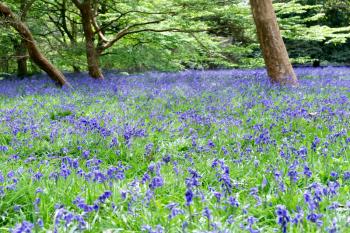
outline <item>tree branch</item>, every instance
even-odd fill
[[[81,8],[83,3],[82,3],[78,0],[72,0],[72,1],[76,6],[76,7],[80,9]]]
[[[26,17],[29,10],[33,4],[36,0],[30,0],[26,2],[24,2],[21,6],[21,12],[19,16],[22,21],[25,20]]]
[[[99,47],[98,49],[100,53],[105,50],[111,47],[115,43],[126,35],[131,33],[129,33],[129,30],[132,28],[152,24],[157,24],[167,19],[163,18],[162,19],[151,21],[140,23],[133,24],[126,27],[118,32],[114,37],[114,38],[105,43],[100,46]]]
[[[96,16],[93,16],[92,19],[92,24],[95,30],[95,33],[97,33],[102,42],[108,42],[108,40],[104,35],[101,29],[97,23],[96,18]]]

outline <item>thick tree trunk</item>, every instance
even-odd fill
[[[26,45],[26,43],[24,39],[21,39],[21,42],[16,45],[16,50],[17,68],[17,74],[19,77],[23,77],[27,75],[28,73],[27,63],[28,57]]]
[[[8,19],[8,24],[14,28],[20,35],[24,39],[29,55],[34,62],[52,78],[55,82],[61,86],[65,85],[70,86],[70,85],[66,80],[63,74],[48,61],[43,55],[38,48],[34,39],[30,31],[26,25],[15,16],[11,10],[4,4],[0,2],[0,15],[1,15]]]
[[[298,85],[298,81],[291,64],[289,58],[285,45],[281,36],[279,27],[277,22],[277,18],[272,5],[272,0],[250,0],[253,16],[256,26],[258,38],[263,54],[264,59],[269,76],[272,83],[278,83],[284,85]]]
[[[92,21],[93,13],[91,9],[91,1],[89,0],[84,0],[84,2],[82,3],[76,3],[76,1],[74,1],[75,5],[77,6],[80,11],[81,15],[84,34],[86,46],[86,52],[88,67],[89,75],[94,78],[97,79],[102,79],[104,78],[99,66],[99,54],[96,49],[95,47],[94,40],[94,34],[92,25]]]

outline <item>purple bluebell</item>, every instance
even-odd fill
[[[164,181],[162,177],[161,176],[157,176],[153,178],[152,177],[151,183],[150,181],[149,187],[153,190],[157,188],[162,187],[164,185]]]
[[[323,221],[321,220],[323,216],[322,214],[318,214],[314,212],[313,212],[308,215],[307,216],[307,220],[309,220],[311,222],[315,223],[319,226],[322,226],[323,225]]]
[[[350,171],[345,171],[343,175],[343,179],[346,180],[350,180]]]
[[[177,203],[171,203],[166,206],[170,211],[170,215],[169,213],[168,218],[170,220],[174,218],[179,215],[181,215],[185,213],[185,211],[179,208],[179,204]]]
[[[239,207],[240,205],[239,201],[234,197],[230,196],[228,199],[228,203],[233,207]]]
[[[31,233],[34,227],[34,223],[33,225],[32,223],[27,221],[23,221],[22,223],[18,223],[13,229],[10,229],[10,232],[13,233]]]
[[[312,172],[308,166],[306,165],[304,165],[304,172],[303,172],[306,177],[310,178],[312,176]]]
[[[283,233],[285,233],[287,232],[287,228],[288,224],[291,220],[291,218],[288,211],[284,205],[278,205],[276,211],[277,218],[277,222],[281,227]]]
[[[106,191],[101,195],[98,197],[98,199],[100,203],[104,203],[106,200],[112,196],[112,192],[108,190]]]
[[[185,194],[186,205],[189,206],[190,206],[193,200],[193,193],[191,189],[187,189],[186,193]]]
[[[208,219],[209,220],[211,220],[212,216],[212,214],[209,208],[207,207],[205,207],[203,211],[202,215]]]

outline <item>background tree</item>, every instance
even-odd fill
[[[15,53],[17,61],[17,75],[20,77],[26,76],[28,74],[27,61],[29,56],[28,56],[25,39],[21,37],[18,41],[16,38],[12,37],[12,40],[14,45]],[[22,0],[20,3],[20,12],[19,17],[22,22],[25,22],[27,17],[28,12],[32,6],[32,4],[36,1],[34,0]]]
[[[122,39],[131,35],[147,33],[190,33],[203,32],[207,30],[207,26],[199,21],[195,20],[201,11],[206,9],[209,5],[200,0],[184,1],[141,1],[133,3],[129,1],[110,1],[72,0],[76,7],[80,10],[81,20],[83,27],[86,46],[87,61],[90,75],[95,78],[104,78],[99,68],[99,58],[109,49]],[[191,25],[189,22],[193,22]]]
[[[89,21],[93,33],[91,45],[95,48],[99,70],[114,70],[130,72],[143,72],[151,70],[168,71],[176,71],[186,69],[215,69],[264,67],[264,61],[260,47],[256,37],[256,31],[249,4],[244,0],[215,0],[211,1],[197,0],[144,0],[140,1],[116,0],[91,0],[90,9],[93,14],[93,21]],[[344,1],[324,0],[274,0],[274,6],[281,32],[292,64],[310,65],[315,60],[320,60],[322,65],[342,65],[350,64],[350,29],[348,0]],[[33,2],[24,19],[45,57],[60,70],[67,71],[89,70],[87,59],[87,46],[80,11],[71,0],[45,0]],[[20,50],[21,38],[14,29],[0,30],[0,75],[20,73],[19,58],[24,58],[21,64],[26,64],[28,75],[41,71],[24,51]],[[21,17],[21,5],[19,0],[7,0],[6,4]],[[32,0],[24,0],[21,2],[29,2]]]
[[[325,64],[329,63],[334,64],[350,64],[350,26],[349,16],[350,14],[350,0],[343,1],[325,0],[296,0],[290,1],[280,0],[275,2],[275,6],[284,39],[290,56],[294,62],[300,63],[311,62],[315,60],[320,60]]]
[[[65,61],[59,61],[68,67],[71,66],[74,72],[80,72],[81,66],[81,58],[79,54],[83,52],[84,49],[82,49],[79,43],[79,39],[81,38],[80,27],[80,21],[79,12],[75,11],[75,7],[73,5],[70,0],[55,0],[57,1],[44,0],[43,2],[45,6],[41,11],[45,16],[43,17],[48,19],[49,24],[41,25],[46,27],[48,32],[49,30],[52,36],[58,33],[60,36],[55,38],[58,43],[53,47],[56,47],[55,50],[60,50],[59,56],[63,58],[63,59],[69,57],[70,65]],[[44,39],[50,38],[49,40],[54,39],[49,36],[44,36],[43,40]],[[53,45],[52,41],[50,44]]]
[[[272,4],[272,0],[250,0],[254,21],[255,21],[258,39],[260,43],[264,58],[268,74],[272,83],[297,85],[298,81],[295,74],[292,66],[289,60],[288,54],[284,43],[282,39],[274,10]]]
[[[64,76],[61,72],[50,63],[40,51],[37,47],[36,43],[30,31],[26,25],[14,14],[8,6],[0,2],[0,16],[4,17],[5,21],[18,32],[25,42],[26,47],[28,51],[29,55],[34,62],[43,70],[58,84],[62,86],[65,85],[69,85]]]

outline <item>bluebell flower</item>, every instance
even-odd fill
[[[221,201],[221,196],[222,196],[220,192],[218,192],[214,191],[213,193],[215,197],[216,198],[218,203]]]
[[[179,170],[177,164],[177,163],[175,160],[173,163],[173,169],[176,175],[179,175]]]
[[[310,178],[312,176],[312,172],[308,166],[306,165],[304,165],[304,172],[303,172],[306,177]]]
[[[153,173],[155,169],[155,165],[153,162],[149,164],[148,169],[150,173]]]
[[[191,189],[188,189],[185,194],[186,204],[188,206],[190,206],[193,200],[193,193]]]
[[[15,176],[15,172],[12,170],[8,172],[7,175],[8,178],[13,178]]]
[[[34,202],[35,211],[38,213],[39,211],[39,205],[41,201],[41,199],[40,198],[36,198]]]
[[[165,156],[162,158],[163,162],[168,163],[171,161],[171,157],[172,156],[169,155]]]
[[[196,187],[200,185],[200,181],[199,180],[201,177],[197,171],[191,168],[188,169],[188,170],[191,176],[187,178],[186,179],[185,181],[188,188]]]
[[[164,185],[164,181],[162,177],[158,176],[154,177],[151,181],[149,185],[150,188],[154,190],[155,189],[163,186]]]
[[[21,210],[22,206],[20,205],[14,205],[13,209],[14,209],[15,212],[19,212]]]
[[[179,204],[177,203],[171,203],[166,206],[170,211],[170,215],[169,213],[168,218],[170,220],[174,218],[178,215],[180,215],[185,213],[185,211],[178,208]]]
[[[21,222],[23,223],[19,223],[14,227],[16,228],[10,229],[10,232],[12,233],[32,233],[33,227],[34,229],[34,224],[31,224],[33,223],[26,221]]]
[[[118,139],[115,137],[113,137],[110,144],[110,148],[115,147],[119,145]]]
[[[0,151],[4,152],[8,151],[8,147],[6,146],[0,145]]]
[[[154,193],[152,189],[147,189],[145,196],[144,201],[146,205],[149,205],[150,201],[154,196]]]
[[[44,223],[42,219],[40,218],[38,219],[36,224],[41,228],[45,227],[44,226]]]
[[[208,146],[212,148],[216,146],[215,145],[213,141],[209,139],[208,142]]]
[[[90,155],[90,151],[86,150],[85,151],[84,150],[82,154],[83,158],[88,159]]]
[[[300,222],[301,224],[304,218],[304,213],[302,209],[298,206],[297,208],[297,212],[295,214],[294,218],[292,219],[292,223],[295,225],[299,224]]]
[[[164,232],[164,228],[161,225],[157,225],[154,230],[151,226],[147,225],[143,225],[141,229],[143,232],[150,233],[162,233]]]
[[[234,197],[230,196],[228,199],[228,203],[233,207],[239,207],[240,205],[239,201]]]
[[[70,169],[69,169],[64,165],[62,165],[61,168],[60,172],[60,176],[62,176],[65,180],[71,173]]]
[[[33,179],[35,181],[39,181],[43,176],[43,174],[42,173],[38,171],[38,172],[34,174]]]
[[[100,203],[104,203],[108,198],[112,196],[112,192],[108,190],[106,191],[102,194],[102,195],[98,197],[98,199]]]
[[[150,176],[147,172],[145,172],[142,178],[141,183],[144,184],[148,181],[149,181],[151,177]]]
[[[309,220],[311,222],[315,223],[319,226],[322,226],[323,225],[323,221],[320,219],[324,216],[321,214],[317,214],[313,212],[311,213],[307,216],[307,220]]]
[[[320,143],[320,139],[317,137],[316,136],[312,142],[311,148],[315,153],[318,144]]]
[[[93,206],[86,204],[84,199],[78,196],[73,202],[73,204],[74,204],[79,208],[85,212],[88,213],[94,211],[94,210]]]
[[[297,153],[302,159],[305,159],[307,154],[308,154],[307,148],[303,146],[303,147],[300,148]]]
[[[209,220],[211,220],[212,216],[210,209],[207,207],[205,207],[202,214],[203,214],[203,216],[207,218]]]
[[[284,205],[278,205],[277,208],[276,212],[277,218],[277,223],[281,226],[282,230],[283,233],[286,233],[287,231],[287,226],[291,219],[288,211]]]
[[[339,208],[340,204],[341,203],[336,202],[332,202],[328,207],[328,209],[335,210]]]
[[[43,193],[43,189],[39,187],[40,188],[37,188],[35,192],[36,194],[41,193]]]
[[[328,233],[335,233],[339,232],[338,230],[337,223],[337,219],[335,218],[333,218],[331,226],[327,227],[326,229]]]
[[[84,219],[81,215],[79,215],[67,210],[62,207],[63,208],[60,208],[56,209],[54,224],[54,229],[57,233],[57,230],[60,224],[62,223],[67,227],[74,221],[76,221],[80,230],[85,229],[86,229],[87,225],[86,221]]]
[[[227,218],[226,223],[231,225],[232,224],[235,222],[233,215],[231,215]]]
[[[346,171],[345,173],[344,171],[343,179],[346,180],[350,180],[350,171]]]
[[[304,199],[306,203],[307,203],[310,210],[313,210],[317,208],[318,207],[318,203],[314,201],[312,194],[308,191],[307,190],[304,194]]]
[[[340,187],[340,184],[336,181],[330,181],[328,184],[328,191],[331,195],[335,195],[337,194]]]
[[[5,179],[1,171],[0,172],[0,183],[4,183],[5,181]]]
[[[154,145],[153,143],[150,143],[146,145],[145,148],[145,156],[149,156],[152,152]]]
[[[332,178],[337,179],[338,177],[338,173],[334,171],[333,170],[330,174]]]
[[[261,186],[262,189],[266,187],[268,183],[268,181],[264,175]]]
[[[181,226],[183,231],[184,231],[188,228],[188,224],[189,225],[187,221],[184,221]]]

